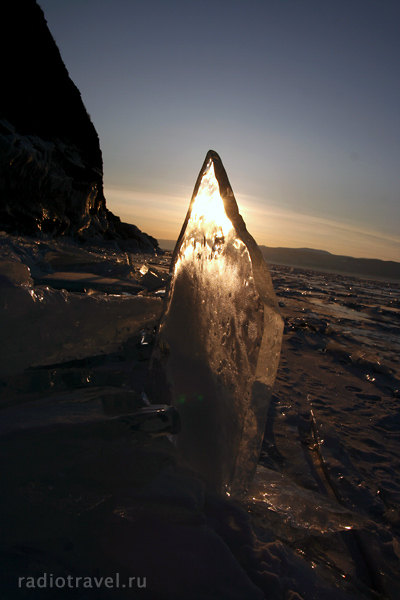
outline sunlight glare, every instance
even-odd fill
[[[219,185],[215,175],[214,165],[211,160],[204,174],[196,197],[192,208],[191,219],[203,226],[207,221],[221,230],[221,235],[226,236],[232,228],[232,225],[226,214],[223,201],[220,194]]]

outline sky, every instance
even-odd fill
[[[104,167],[104,187],[108,209],[158,239],[177,239],[186,214],[193,188],[208,149],[213,149],[220,154],[246,226],[258,243],[276,247],[309,247],[344,255],[400,261],[400,2],[393,0],[38,0],[72,80],[76,84],[100,138]]]

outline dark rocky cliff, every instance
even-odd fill
[[[150,250],[157,247],[157,241],[143,233],[135,226],[123,223],[107,209],[103,191],[103,169],[99,138],[82,101],[81,94],[70,78],[55,42],[48,29],[43,12],[35,0],[5,0],[0,9],[1,34],[0,38],[1,92],[0,99],[0,229],[13,233],[36,235],[74,235],[83,240],[94,236],[120,240],[120,244],[130,249]]]

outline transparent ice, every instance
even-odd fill
[[[266,421],[271,391],[279,360],[282,331],[282,322],[268,270],[255,242],[246,229],[218,154],[210,151],[200,173],[185,222],[175,250],[171,266],[172,277],[158,339],[153,355],[148,390],[152,402],[171,402],[179,409],[183,428],[177,439],[177,444],[186,459],[202,476],[211,489],[239,495],[246,491],[255,471]]]
[[[288,526],[295,529],[302,530],[318,535],[356,528],[360,528],[364,523],[365,519],[342,506],[335,500],[299,486],[289,478],[282,474],[258,465],[256,475],[250,487],[247,503],[247,508],[250,513],[255,512],[258,516],[263,515],[270,520],[270,510],[281,517],[275,526],[276,526],[281,536],[288,536]]]

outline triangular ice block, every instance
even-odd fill
[[[268,411],[270,397],[279,361],[283,324],[268,270],[256,242],[247,231],[220,158],[215,152],[209,151],[197,180],[187,215],[172,258],[170,283],[165,308],[151,362],[147,391],[152,403],[172,403],[181,412],[182,430],[175,440],[183,455],[198,472],[211,489],[237,495],[245,492],[254,474],[258,459]]]

